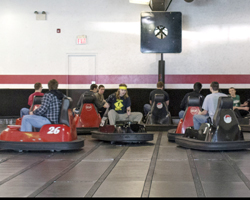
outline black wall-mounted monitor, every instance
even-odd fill
[[[141,15],[141,52],[144,53],[180,53],[182,50],[182,12],[160,12],[156,11],[154,12],[142,12]]]

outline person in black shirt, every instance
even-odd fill
[[[163,90],[164,84],[162,81],[159,81],[157,84],[157,89],[156,89],[152,91],[151,92],[149,98],[149,103],[151,104],[145,104],[144,107],[144,112],[145,118],[150,110],[151,112],[151,107],[154,101],[155,95],[156,94],[164,94],[164,96],[167,106],[169,105],[169,97],[168,93]]]
[[[106,98],[106,102],[109,104],[110,108],[109,106],[110,109],[108,113],[109,124],[111,125],[115,125],[116,121],[137,121],[139,124],[142,118],[142,113],[138,112],[131,112],[131,101],[127,91],[127,85],[125,84],[121,84],[120,83],[118,91],[110,95],[109,96],[107,100]]]
[[[250,109],[250,99],[248,99],[248,100],[244,102],[244,103],[237,107],[235,106],[234,105],[233,109],[237,117],[238,118],[242,118],[246,117],[249,113]]]
[[[190,92],[185,95],[181,102],[180,107],[179,117],[180,119],[184,117],[183,116],[187,106],[188,97],[190,96],[193,97],[199,97],[201,101],[200,100],[201,105],[199,106],[202,106],[204,100],[204,96],[200,94],[200,92],[202,89],[202,84],[200,82],[196,82],[193,87],[193,92]]]

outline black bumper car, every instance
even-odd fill
[[[187,128],[184,135],[176,138],[175,139],[176,144],[183,147],[192,149],[213,151],[236,150],[240,150],[250,148],[250,141],[244,140],[243,132],[242,131],[237,118],[233,110],[233,100],[229,97],[220,97],[218,101],[217,109],[214,116],[212,123],[206,123],[202,124],[199,130],[195,130],[191,127]]]
[[[116,125],[104,125],[103,127],[99,127],[99,131],[92,131],[92,138],[93,138],[104,141],[108,141],[112,143],[116,142],[125,143],[143,143],[148,141],[152,141],[154,138],[154,134],[150,134],[145,131],[145,126],[137,123],[138,122],[134,122],[125,121],[121,122],[116,122]]]
[[[177,128],[177,124],[173,124],[170,112],[169,113],[168,107],[165,101],[164,100],[164,95],[162,94],[155,94],[155,99],[151,108],[151,110],[148,114],[146,118],[146,122],[145,127],[146,127],[146,131],[167,131],[170,129]]]
[[[168,140],[173,142],[175,141],[175,137],[180,136],[182,136],[185,132],[186,128],[189,127],[193,126],[193,116],[197,114],[198,114],[201,109],[201,102],[200,98],[196,97],[188,97],[188,100],[187,107],[185,111],[182,119],[180,119],[178,124],[177,129],[170,129],[168,132]]]

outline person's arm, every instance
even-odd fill
[[[126,108],[128,109],[126,110],[128,115],[132,114],[131,113],[131,109],[130,106]]]
[[[77,104],[75,108],[75,110],[79,110],[81,106],[81,104],[83,100],[84,95],[82,94],[79,99]]]
[[[245,107],[247,106],[243,107],[233,107],[233,109],[243,110],[248,111],[249,111],[249,107]]]
[[[127,105],[126,111],[128,115],[128,117],[131,113],[131,102],[130,97],[128,97],[126,107]]]
[[[166,101],[166,105],[169,106],[169,101],[170,100]]]
[[[198,115],[207,115],[208,113],[208,111],[206,110],[202,110],[204,111],[199,111]]]

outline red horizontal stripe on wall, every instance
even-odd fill
[[[56,79],[60,84],[91,84],[92,81],[96,81],[97,84],[118,84],[122,83],[131,84],[156,84],[158,80],[158,75],[0,75],[0,84],[33,84],[36,82],[40,82],[44,84],[48,83],[48,81],[52,79]],[[165,84],[192,84],[196,82],[200,82],[204,84],[208,84],[213,81],[217,81],[221,84],[250,84],[250,75],[218,75],[186,75],[183,74],[179,75],[165,75]]]

